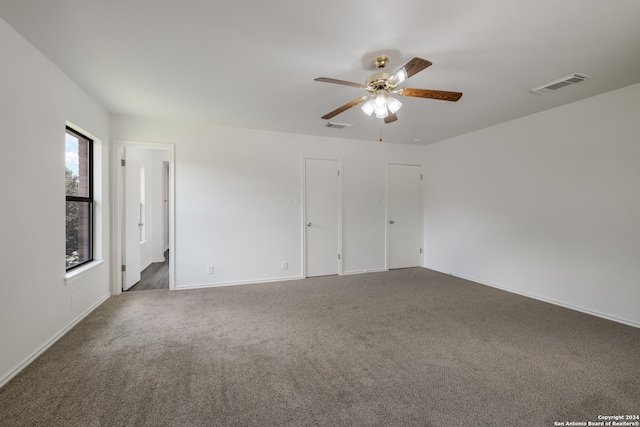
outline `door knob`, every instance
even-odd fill
[[[311,222],[307,222],[306,226],[307,224],[307,227],[309,227],[313,224]]]
[[[394,222],[395,221],[391,220],[390,219],[389,224],[394,224]]]

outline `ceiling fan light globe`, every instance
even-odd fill
[[[376,106],[375,111],[376,117],[379,118],[384,118],[388,116],[388,110],[386,106],[386,104],[384,107],[380,107]]]
[[[380,94],[377,95],[375,99],[375,105],[376,109],[381,108],[386,108],[386,97],[385,95],[380,93]]]
[[[370,117],[375,110],[375,104],[374,99],[370,99],[361,107],[362,111]]]
[[[388,108],[391,113],[395,113],[401,108],[402,104],[400,101],[394,98],[390,97],[388,97],[386,101],[387,105]]]

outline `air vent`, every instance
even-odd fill
[[[346,127],[352,127],[353,124],[349,123],[344,123],[328,122],[325,126],[325,127],[338,129],[342,129]]]
[[[529,91],[534,93],[543,94],[560,89],[569,85],[581,82],[591,77],[588,75],[576,72],[552,81],[548,82],[536,87],[529,89]]]

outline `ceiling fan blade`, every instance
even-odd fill
[[[338,84],[356,87],[359,88],[364,89],[364,87],[362,84],[358,83],[341,80],[324,77],[320,77],[313,80],[315,81]]]
[[[389,114],[384,119],[384,121],[386,124],[394,122],[397,120],[397,115],[394,113],[389,112]]]
[[[323,119],[330,119],[339,114],[356,105],[357,105],[362,102],[368,98],[368,96],[363,96],[352,101],[340,107],[321,117]]]
[[[421,71],[432,65],[431,62],[421,58],[415,57],[411,60],[403,67],[405,71],[407,78],[409,78]]]
[[[444,91],[423,89],[409,88],[402,88],[397,93],[402,96],[416,97],[433,99],[450,101],[455,102],[459,100],[463,94],[459,92]]]
[[[421,58],[415,57],[412,59],[400,69],[394,73],[391,79],[397,84],[401,83],[405,80],[411,77],[421,71],[432,65],[431,62]]]

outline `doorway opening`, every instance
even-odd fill
[[[122,291],[156,289],[175,289],[174,206],[175,195],[174,176],[174,146],[170,144],[131,142],[115,143],[115,176],[117,193],[114,209],[117,220],[114,235],[115,242],[114,283],[113,293],[118,295]]]

